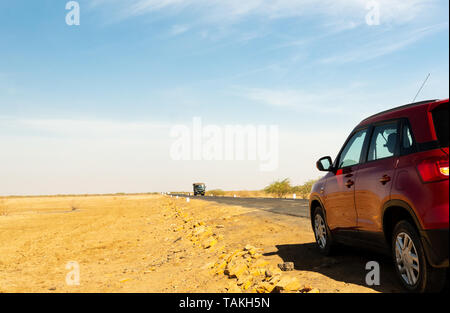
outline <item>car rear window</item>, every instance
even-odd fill
[[[448,102],[433,110],[432,113],[433,122],[438,140],[441,147],[449,147],[449,107]]]

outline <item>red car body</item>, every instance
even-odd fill
[[[319,160],[317,167],[329,172],[314,185],[310,197],[311,218],[314,227],[313,213],[315,208],[320,207],[332,236],[338,242],[362,245],[388,251],[392,245],[391,237],[395,225],[400,221],[405,219],[415,226],[419,234],[429,263],[436,268],[448,267],[449,193],[448,100],[426,101],[407,105],[380,113],[363,120],[353,131],[334,162],[328,157]],[[397,130],[388,136],[380,131],[386,143],[379,150],[391,151],[387,157],[376,157],[377,141],[374,137],[377,130],[390,128]],[[349,152],[356,140],[360,140],[361,151],[359,160],[341,161]],[[331,164],[328,169],[323,169],[323,159]]]

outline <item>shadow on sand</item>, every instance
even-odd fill
[[[404,292],[398,281],[391,261],[388,256],[357,248],[342,246],[337,247],[336,252],[330,257],[323,256],[318,250],[315,243],[307,243],[305,244],[299,244],[277,245],[278,251],[264,254],[265,256],[278,255],[285,262],[293,262],[295,270],[310,271],[320,273],[337,281],[364,286],[380,292],[389,293],[395,293]],[[370,261],[377,261],[380,266],[380,286],[367,286],[366,281],[366,274],[370,271],[365,269],[366,265]]]

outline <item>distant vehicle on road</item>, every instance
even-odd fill
[[[206,185],[203,183],[194,183],[193,186],[194,196],[201,195],[201,196],[205,196],[206,189]]]
[[[402,285],[410,292],[441,291],[448,276],[449,226],[449,99],[424,101],[399,107],[371,116],[360,123],[352,132],[334,162],[329,156],[320,159],[317,163],[317,168],[328,173],[313,186],[310,201],[311,221],[318,247],[323,254],[330,254],[336,243],[358,244],[391,253],[396,272]]]

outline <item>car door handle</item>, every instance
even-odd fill
[[[346,186],[349,188],[354,185],[354,181],[350,179],[345,183],[345,187]]]
[[[390,176],[386,175],[384,175],[379,181],[384,185],[391,180]]]

